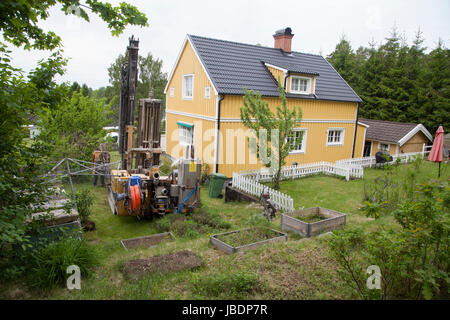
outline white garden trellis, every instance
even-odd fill
[[[64,158],[57,163],[47,174],[43,175],[44,178],[50,178],[47,182],[51,183],[63,178],[68,177],[71,189],[72,196],[75,197],[74,189],[73,187],[72,176],[85,176],[95,174],[101,176],[111,177],[112,175],[109,173],[105,173],[100,170],[106,167],[110,168],[116,165],[118,170],[120,167],[120,161],[109,163],[102,164],[98,164],[82,160],[75,159],[69,158]],[[71,164],[76,166],[77,168],[72,171]]]

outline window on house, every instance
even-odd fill
[[[292,137],[288,137],[288,142],[292,147],[291,153],[304,153],[306,149],[306,140],[307,130],[305,129],[293,129],[294,133]]]
[[[183,99],[189,99],[189,100],[193,99],[194,78],[194,77],[195,76],[191,74],[189,75],[184,75],[183,78],[183,87],[182,85],[183,91]]]
[[[193,144],[193,136],[194,130],[193,125],[186,124],[184,123],[178,122],[179,142],[180,144],[185,145],[189,145]]]
[[[292,76],[291,81],[291,86],[290,91],[293,93],[310,94],[311,92],[311,78],[300,77],[296,77]]]
[[[174,87],[170,87],[170,97],[174,97]]]
[[[343,145],[344,139],[344,129],[330,129],[328,130],[327,139],[327,145]]]
[[[379,143],[379,150],[387,152],[388,150],[389,152],[390,146],[389,144]]]
[[[209,86],[206,86],[205,89],[205,98],[208,99],[210,98],[210,91],[211,91]]]

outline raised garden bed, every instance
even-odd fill
[[[129,249],[133,249],[137,247],[149,248],[157,245],[164,241],[172,241],[174,240],[174,236],[169,232],[163,232],[165,233],[153,234],[154,235],[140,237],[121,240],[121,243],[123,247],[127,250]]]
[[[168,254],[155,256],[145,259],[136,259],[125,262],[122,266],[122,270],[126,276],[133,280],[152,273],[165,273],[176,272],[186,270],[192,270],[203,265],[203,260],[195,253],[189,250],[180,251]]]
[[[256,227],[254,228],[248,228],[235,231],[218,234],[210,236],[210,243],[218,249],[230,254],[239,251],[250,249],[272,242],[287,241],[289,235],[272,229],[260,227]]]
[[[321,233],[339,228],[346,224],[346,214],[341,213],[333,210],[319,207],[311,208],[297,211],[290,213],[284,213],[281,217],[281,229],[284,231],[292,231],[304,237],[309,237],[317,235]]]

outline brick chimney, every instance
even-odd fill
[[[291,53],[291,44],[293,36],[291,28],[287,27],[287,28],[276,31],[274,35],[273,34],[274,40],[274,48],[279,48],[283,50],[283,51],[287,53]]]

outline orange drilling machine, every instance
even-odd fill
[[[120,99],[119,130],[119,152],[121,156],[121,170],[111,170],[111,182],[109,186],[108,200],[113,214],[121,216],[135,216],[139,218],[159,216],[173,212],[183,213],[192,211],[200,206],[200,189],[201,163],[193,157],[193,146],[187,146],[186,157],[178,160],[178,169],[172,171],[166,176],[161,175],[160,168],[160,158],[162,153],[160,124],[162,107],[161,100],[152,98],[140,99],[138,105],[137,131],[134,125],[135,99],[138,70],[137,66],[139,41],[132,36],[129,40],[128,53],[128,62],[122,66]]]

